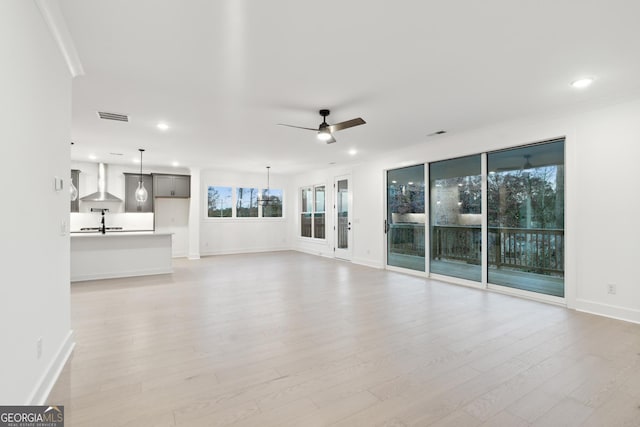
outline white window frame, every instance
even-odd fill
[[[313,241],[327,241],[327,196],[328,188],[326,184],[322,183],[323,184],[308,185],[300,187],[298,191],[299,199],[299,206],[300,206],[298,218],[300,219],[298,237],[302,239]],[[311,214],[311,236],[302,236],[302,214]],[[321,213],[324,215],[324,237],[316,237],[315,233],[316,225],[316,215]],[[320,187],[324,188],[324,209],[321,211],[316,211],[316,192]],[[307,191],[311,189],[311,200],[307,200],[307,208],[312,210],[302,210],[303,206],[303,191]]]
[[[258,189],[258,194],[262,194],[267,190],[259,187],[261,186],[211,184],[205,186],[204,191],[203,205],[204,209],[204,213],[203,220],[207,222],[217,222],[254,221],[277,222],[285,220],[286,207],[284,202],[285,196],[285,189],[277,188],[274,190],[279,190],[282,194],[281,200],[282,206],[282,216],[272,217],[263,217],[263,206],[258,204],[258,217],[239,217],[237,214],[237,192],[238,188],[254,188]],[[231,217],[210,217],[208,210],[208,191],[210,187],[220,187],[231,188]]]

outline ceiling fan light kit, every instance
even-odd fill
[[[330,110],[326,109],[322,109],[318,112],[323,118],[323,122],[319,125],[317,129],[285,124],[280,124],[278,125],[314,131],[317,132],[317,138],[329,144],[336,142],[336,140],[333,135],[334,132],[367,123],[361,118],[353,119],[331,125],[326,122],[326,117],[330,114]]]

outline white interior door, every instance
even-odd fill
[[[352,193],[350,185],[350,176],[340,176],[335,178],[334,185],[334,192],[335,196],[334,207],[334,252],[336,258],[347,260],[351,260],[352,254],[352,215],[351,211],[352,199]]]

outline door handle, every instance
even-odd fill
[[[389,225],[386,219],[384,221],[384,232],[386,235],[389,229]]]

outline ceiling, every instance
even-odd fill
[[[182,166],[256,172],[271,164],[273,173],[291,173],[366,160],[385,151],[432,140],[427,134],[443,129],[450,134],[522,116],[574,110],[639,96],[640,92],[640,28],[637,24],[640,2],[625,0],[580,0],[517,2],[512,0],[440,1],[326,0],[322,2],[297,0],[250,1],[246,0],[60,0],[61,8],[86,74],[73,81],[72,159],[86,161],[90,153],[106,163],[132,163],[139,147],[146,148],[144,164],[164,166],[177,162]],[[318,109],[330,108],[329,124],[362,116],[368,124],[337,132],[335,144],[323,144],[313,132],[276,125],[282,123],[314,128],[321,122]],[[129,124],[97,119],[97,110],[131,115]],[[575,90],[569,83],[583,76],[596,76],[596,82],[589,89]],[[155,127],[161,120],[171,126],[165,133]]]

